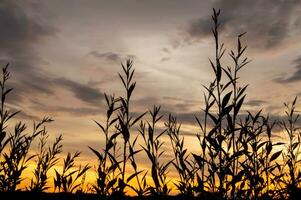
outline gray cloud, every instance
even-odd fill
[[[246,37],[252,39],[251,47],[257,49],[269,49],[280,46],[284,43],[292,39],[291,32],[296,32],[295,35],[301,32],[301,27],[297,25],[300,20],[299,9],[301,6],[301,0],[289,0],[285,1],[279,0],[267,0],[263,1],[259,0],[255,0],[251,3],[243,0],[218,0],[214,2],[213,7],[221,10],[221,15],[220,19],[222,24],[221,28],[224,36],[233,37],[239,34],[247,31],[248,33]],[[191,21],[186,30],[187,40],[190,41],[198,40],[207,38],[211,33],[212,21],[209,12],[207,18],[201,18]]]
[[[56,78],[44,76],[36,77],[36,73],[32,75],[31,79],[26,79],[15,81],[10,84],[9,85],[15,89],[9,94],[8,99],[9,103],[18,107],[22,107],[22,103],[26,98],[30,100],[34,105],[40,103],[34,100],[29,98],[33,97],[38,97],[42,95],[55,95],[56,88],[63,88],[71,92],[75,98],[79,99],[88,104],[96,107],[100,106],[104,97],[102,92],[96,88],[87,84],[77,82],[64,78]],[[82,112],[89,113],[82,110],[71,110],[66,108],[66,112]],[[43,106],[38,107],[43,109]],[[63,108],[59,110],[64,110]]]
[[[21,103],[23,99],[31,95],[40,93],[51,94],[53,93],[49,87],[51,81],[47,73],[40,68],[41,65],[48,65],[35,51],[35,45],[41,44],[47,37],[53,37],[57,30],[45,23],[37,11],[38,7],[38,4],[28,2],[4,0],[0,2],[0,25],[1,29],[0,34],[0,65],[4,66],[10,61],[10,70],[13,78],[9,83],[11,87],[15,88],[15,90],[9,97],[12,102],[17,103]]]
[[[112,52],[107,52],[101,53],[97,51],[92,51],[87,55],[91,55],[97,58],[107,60],[105,61],[120,62],[124,61],[124,59],[129,58],[135,58],[135,56],[133,55],[125,55],[125,56],[118,53]]]
[[[285,78],[281,76],[274,79],[275,82],[284,83],[289,83],[299,81],[301,80],[301,56],[299,57],[292,62],[295,66],[296,70],[292,75],[287,78]]]
[[[171,59],[170,57],[163,57],[162,59],[161,57],[161,62],[163,62],[167,61]]]
[[[184,99],[177,97],[163,96],[162,99],[166,100],[179,101],[184,101],[182,100]]]
[[[250,100],[246,102],[245,105],[252,106],[261,106],[265,103],[268,103],[266,101],[260,100]]]
[[[122,57],[118,54],[117,53],[109,52],[101,53],[97,51],[92,51],[88,54],[91,55],[97,58],[104,59],[110,61],[117,61],[121,62],[122,61]]]
[[[13,92],[8,97],[9,104],[21,107],[25,99],[29,99],[33,104],[37,103],[30,97],[38,97],[42,95],[55,95],[55,88],[57,87],[64,88],[71,91],[75,97],[91,105],[99,105],[104,95],[94,87],[63,78],[57,78],[53,75],[42,69],[48,66],[48,63],[43,60],[35,50],[35,46],[42,44],[44,40],[50,37],[55,37],[58,30],[55,28],[49,25],[38,11],[40,4],[37,2],[28,2],[4,0],[0,2],[0,25],[1,29],[0,34],[0,62],[1,66],[5,66],[7,62],[11,63],[9,69],[12,75],[12,78],[9,82],[9,86],[14,88]],[[87,113],[87,109],[79,110],[71,110],[66,108],[66,112],[83,112]],[[111,59],[115,58],[113,54],[111,55],[106,55]],[[22,116],[26,117],[26,112]]]
[[[103,114],[103,111],[102,113],[100,108],[81,107],[80,108],[60,107],[56,107],[55,111],[56,110],[58,112],[62,112],[71,114],[87,116],[88,115],[96,115]]]
[[[26,55],[30,54],[32,44],[39,42],[44,39],[45,36],[49,36],[55,34],[55,29],[39,20],[38,16],[30,15],[25,12],[25,5],[18,1],[4,0],[0,2],[0,25],[1,29],[0,34],[0,44],[1,42],[0,50],[3,57],[4,52],[7,56],[17,55],[24,58]],[[33,13],[37,13],[35,11],[31,10]]]
[[[89,103],[93,105],[99,105],[102,100],[103,100],[104,96],[102,92],[101,92],[96,88],[70,80],[63,78],[59,78],[54,80],[55,84],[56,84],[59,86],[64,87],[71,91],[74,95],[77,98],[85,102]]]
[[[59,106],[51,106],[42,104],[42,105],[37,104],[32,107],[37,110],[45,109],[49,112],[61,113],[68,114],[71,116],[89,116],[100,115],[104,113],[100,106],[98,107],[89,107],[85,106],[81,107],[77,107]]]
[[[170,52],[171,51],[167,48],[165,47],[161,49],[163,50],[162,51],[169,54]]]

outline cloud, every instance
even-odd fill
[[[0,2],[0,25],[1,29],[0,34],[0,62],[1,66],[5,66],[7,62],[11,62],[9,69],[12,75],[12,79],[8,81],[9,87],[14,88],[13,92],[7,97],[10,104],[20,108],[24,106],[25,100],[29,100],[34,104],[38,103],[33,101],[32,97],[38,98],[44,95],[56,95],[55,89],[58,87],[67,89],[73,93],[75,97],[91,105],[99,105],[103,98],[103,94],[97,89],[91,86],[63,78],[58,78],[57,75],[52,74],[45,70],[44,70],[49,64],[40,56],[35,47],[42,44],[47,38],[55,37],[58,30],[54,27],[49,25],[44,17],[45,13],[39,13],[39,6],[41,6],[38,2],[32,3],[31,2],[25,3],[21,1],[15,1],[5,0]],[[71,112],[88,112],[87,109],[77,110],[71,110],[66,108],[66,111]],[[115,60],[117,55],[111,54],[106,54],[107,57]],[[26,117],[26,112],[22,116]]]
[[[166,100],[179,101],[184,101],[182,100],[184,99],[177,97],[163,96],[162,99]]]
[[[161,60],[161,62],[163,62],[167,61],[171,59],[170,57],[163,57]]]
[[[107,52],[101,53],[97,51],[92,51],[87,55],[91,55],[97,58],[106,60],[107,61],[118,62],[122,62],[124,59],[129,58],[135,58],[135,55],[128,55],[124,56],[118,53],[111,52]]]
[[[81,115],[85,116],[90,115],[96,115],[103,114],[103,111],[102,113],[100,108],[81,107],[80,108],[62,107],[56,107],[56,111],[58,112],[62,112],[67,113],[74,115],[74,114],[77,115]]]
[[[103,100],[104,96],[103,93],[98,90],[98,89],[85,84],[83,84],[70,80],[63,78],[59,78],[54,80],[55,84],[56,84],[61,87],[67,88],[69,90],[73,93],[75,97],[87,103],[94,105],[99,105],[99,103]]]
[[[9,56],[14,55],[23,56],[29,53],[30,55],[31,48],[28,48],[34,43],[40,42],[42,40],[47,36],[53,35],[56,31],[54,28],[38,20],[39,19],[36,15],[35,17],[26,13],[22,3],[19,1],[4,0],[0,2],[0,25],[1,29],[0,34],[0,50],[3,56],[4,53]],[[35,11],[31,10],[33,13],[37,13]]]
[[[161,49],[163,50],[162,51],[169,54],[170,52],[171,51],[167,48],[165,47]]]
[[[45,109],[46,106],[47,111],[51,112],[68,114],[71,116],[86,116],[84,117],[98,115],[104,114],[103,109],[102,111],[101,107],[89,107],[85,106],[79,107],[61,106],[57,106],[41,105],[36,105],[33,107],[37,110]]]
[[[35,45],[41,44],[46,38],[55,36],[57,30],[46,23],[37,11],[39,7],[37,4],[31,2],[25,3],[21,1],[16,1],[4,0],[0,2],[0,25],[1,29],[0,34],[0,65],[4,67],[9,61],[10,65],[9,69],[13,77],[13,79],[9,81],[9,85],[16,89],[9,98],[16,103],[21,103],[25,97],[33,95],[33,93],[38,94],[44,93],[49,94],[53,93],[49,86],[52,84],[48,74],[40,68],[41,65],[48,65],[35,51]]]
[[[247,38],[257,39],[252,41],[251,47],[257,49],[270,49],[275,47],[279,47],[290,40],[294,40],[293,35],[298,35],[301,31],[301,27],[297,25],[301,17],[299,14],[301,5],[301,0],[289,0],[285,1],[279,0],[264,0],[266,1],[257,0],[250,2],[239,0],[218,0],[214,2],[213,7],[217,9],[221,9],[221,14],[220,18],[221,22],[221,30],[226,37],[230,37],[232,38],[239,34],[248,31]],[[211,34],[212,20],[210,14],[208,13],[208,17],[204,17],[191,21],[188,25],[185,31],[186,35],[186,40],[190,42],[207,38]]]
[[[301,56],[299,57],[292,62],[295,66],[296,70],[297,69],[292,75],[287,78],[281,77],[283,76],[275,78],[274,81],[280,83],[287,83],[296,82],[301,80]]]
[[[249,100],[251,101],[247,101],[245,104],[245,105],[252,106],[261,106],[265,103],[268,103],[266,101],[260,100]]]

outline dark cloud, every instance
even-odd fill
[[[107,52],[101,53],[97,51],[92,51],[88,54],[91,55],[97,58],[107,60],[105,61],[121,62],[125,60],[123,59],[130,58],[135,58],[135,56],[133,55],[126,55],[124,56],[118,53],[111,52]]]
[[[161,62],[163,62],[167,61],[171,59],[170,57],[163,57],[161,60]]]
[[[0,2],[0,25],[1,29],[0,34],[0,49],[2,56],[5,54],[9,56],[16,55],[25,57],[24,56],[31,52],[31,46],[35,43],[39,42],[44,39],[45,36],[49,36],[55,34],[55,29],[39,20],[38,16],[31,14],[32,15],[27,14],[21,1],[8,0],[4,0]],[[35,13],[32,9],[33,13]]]
[[[252,106],[261,106],[265,103],[268,103],[266,101],[260,100],[249,100],[251,101],[247,101],[245,104],[245,105]]]
[[[289,0],[285,1],[281,0],[267,0],[263,1],[259,0],[255,0],[251,2],[242,0],[218,0],[214,2],[213,7],[222,9],[220,19],[222,24],[221,28],[224,36],[233,37],[239,34],[247,31],[248,33],[246,37],[252,39],[251,47],[257,49],[269,49],[274,47],[278,47],[293,37],[289,34],[296,31],[296,35],[301,32],[301,27],[297,25],[301,17],[298,10],[301,6],[301,0]],[[186,30],[188,37],[186,40],[191,41],[207,38],[211,34],[212,20],[210,15],[208,12],[208,17],[191,21]]]
[[[168,48],[164,47],[163,49],[162,47],[162,51],[169,54],[170,52]]]
[[[1,29],[0,34],[0,65],[4,67],[7,62],[11,63],[9,69],[12,75],[12,80],[9,81],[9,86],[14,88],[14,91],[8,97],[10,104],[14,104],[20,108],[25,99],[29,99],[33,97],[39,97],[45,95],[55,95],[55,90],[57,87],[66,89],[71,91],[75,97],[91,105],[99,104],[103,98],[103,94],[94,87],[63,78],[57,78],[53,75],[42,69],[47,67],[48,63],[42,59],[35,49],[36,45],[41,45],[45,39],[56,36],[57,29],[49,25],[39,12],[39,3],[24,3],[21,1],[15,1],[5,0],[0,2],[0,25]],[[107,54],[106,56],[111,59],[117,59],[115,54]],[[69,109],[69,112],[86,112],[82,110],[78,111]],[[22,116],[26,117],[24,112]]]
[[[56,112],[61,112],[68,113],[72,115],[74,115],[74,114],[78,116],[79,115],[85,116],[90,115],[97,115],[102,114],[104,113],[100,111],[102,110],[98,108],[82,107],[78,108],[71,107],[73,108],[67,107],[56,107]]]
[[[289,83],[299,81],[301,80],[301,56],[299,57],[292,62],[295,66],[296,70],[292,75],[287,78],[286,78],[282,76],[280,76],[274,79],[275,82],[282,83]]]
[[[179,101],[183,101],[183,99],[178,97],[175,97],[165,96],[161,98],[165,100]]]
[[[41,105],[37,105],[39,104],[35,105],[32,107],[36,110],[46,109],[47,112],[62,113],[67,114],[71,116],[91,116],[100,115],[104,113],[100,106],[98,107],[89,107],[85,106],[81,107],[75,107],[61,106],[57,106]]]
[[[195,116],[197,116],[201,118],[203,118],[203,116],[200,111],[194,111],[196,112],[182,113],[176,113],[174,114],[178,119],[180,123],[187,124],[196,125],[197,123]]]
[[[94,106],[99,106],[104,98],[103,93],[96,88],[87,84],[77,82],[64,78],[56,78],[44,76],[36,77],[36,75],[32,75],[31,79],[24,79],[16,81],[8,85],[14,89],[8,96],[8,100],[10,104],[14,104],[17,106],[21,107],[22,102],[26,99],[30,99],[31,102],[36,104],[40,102],[34,102],[30,97],[40,97],[44,95],[56,95],[55,92],[56,88],[63,88],[69,91],[73,94],[75,98],[82,100],[84,102]]]
[[[114,61],[114,62],[116,61],[121,62],[122,60],[122,59],[120,55],[116,53],[110,52],[101,53],[96,51],[92,51],[88,54],[91,55],[97,58],[104,59],[110,61]]]
[[[39,121],[41,120],[43,116],[38,116],[40,117],[33,115],[29,114],[22,111],[21,111],[14,117],[17,119],[23,120],[26,119],[26,120]]]
[[[104,96],[102,92],[101,92],[96,88],[70,80],[63,78],[59,78],[54,80],[55,84],[61,87],[64,87],[71,91],[74,95],[77,98],[85,102],[95,105],[99,105],[102,100],[103,100]]]
[[[51,85],[51,81],[47,73],[41,69],[41,65],[48,65],[35,51],[35,46],[42,43],[46,38],[55,36],[57,30],[53,27],[48,25],[43,19],[37,10],[39,8],[38,4],[30,2],[4,0],[0,2],[0,25],[1,29],[0,34],[0,65],[4,67],[9,61],[10,65],[9,69],[13,78],[9,83],[11,87],[15,88],[15,90],[8,98],[15,103],[21,103],[23,99],[35,94],[39,94],[43,93],[48,94],[53,94],[52,90],[48,87]]]

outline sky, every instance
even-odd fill
[[[87,146],[100,148],[103,143],[103,138],[93,120],[103,121],[105,113],[105,102],[103,93],[119,95],[123,94],[122,85],[117,74],[121,70],[120,63],[129,58],[134,60],[136,88],[132,103],[133,112],[140,113],[152,108],[154,104],[162,106],[162,113],[174,113],[183,124],[183,134],[187,135],[187,144],[195,140],[188,135],[194,134],[191,127],[196,124],[193,116],[200,114],[204,105],[202,84],[207,84],[214,78],[208,59],[214,56],[214,43],[211,33],[211,21],[212,8],[221,8],[221,38],[228,52],[235,47],[237,34],[248,32],[242,39],[249,46],[246,53],[252,62],[241,71],[239,83],[243,85],[249,83],[245,108],[252,111],[261,110],[276,117],[284,114],[283,102],[289,101],[301,94],[301,0],[210,0],[206,1],[188,0],[119,0],[47,0],[1,0],[0,5],[0,63],[2,67],[9,61],[12,78],[8,84],[15,89],[8,99],[8,107],[13,110],[22,110],[15,120],[26,120],[31,125],[32,121],[41,119],[45,116],[50,116],[55,120],[48,128],[52,138],[63,133],[65,152],[81,151],[83,160],[94,159]],[[227,54],[223,62],[230,63]]]

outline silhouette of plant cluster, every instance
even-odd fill
[[[230,66],[225,66],[222,61],[226,52],[224,45],[220,40],[219,32],[220,24],[219,17],[221,12],[214,9],[212,17],[213,21],[212,31],[215,43],[215,58],[209,60],[215,78],[204,89],[204,105],[202,116],[195,116],[199,131],[195,134],[199,144],[199,151],[193,153],[185,145],[185,141],[181,131],[181,126],[176,117],[170,114],[166,120],[160,112],[160,106],[155,106],[147,112],[139,114],[133,112],[131,108],[131,99],[136,86],[134,79],[135,70],[131,59],[121,64],[123,72],[118,75],[124,88],[124,95],[117,98],[113,95],[104,94],[106,102],[106,120],[102,122],[95,122],[99,128],[105,143],[104,148],[99,150],[89,147],[97,158],[98,162],[96,166],[96,180],[91,185],[91,191],[102,197],[123,197],[130,190],[139,197],[148,196],[159,197],[171,195],[172,189],[185,198],[217,199],[298,199],[300,191],[301,174],[300,170],[301,138],[299,123],[299,115],[296,109],[297,97],[291,103],[285,104],[286,112],[286,117],[281,120],[274,121],[260,111],[253,113],[241,109],[245,101],[247,85],[239,85],[239,72],[251,61],[244,55],[247,47],[243,45],[241,39],[245,33],[238,35],[236,49],[229,52],[229,56],[233,62]],[[17,123],[11,133],[7,131],[8,121],[18,113],[10,113],[6,108],[5,99],[12,89],[6,89],[6,81],[10,78],[6,66],[2,72],[1,90],[0,131],[0,153],[1,158],[0,173],[0,191],[16,191],[22,180],[22,173],[26,168],[30,160],[35,160],[36,166],[30,186],[27,190],[38,192],[43,192],[49,189],[49,170],[59,162],[59,155],[62,151],[62,136],[58,137],[51,146],[47,147],[48,134],[45,128],[45,124],[51,122],[51,118],[45,118],[39,123],[35,124],[32,133],[25,133],[27,127],[22,123]],[[63,161],[63,170],[59,171],[55,168],[54,187],[56,191],[67,193],[79,191],[83,191],[82,185],[85,180],[85,173],[89,170],[90,166],[76,167],[75,160],[81,154],[77,152],[73,155],[69,153]],[[144,159],[148,159],[151,165],[146,170],[137,165],[137,155],[144,155]],[[28,153],[33,140],[39,137],[39,153],[32,155]],[[163,145],[170,145],[173,158],[166,162],[166,152]],[[274,136],[279,132],[284,133],[287,139],[279,142]],[[171,170],[176,174],[177,178],[171,178]],[[163,137],[169,137],[167,144]]]
[[[62,135],[56,138],[53,144],[47,147],[47,142],[49,135],[46,129],[46,124],[54,121],[50,118],[46,117],[39,122],[33,124],[33,130],[28,133],[27,126],[21,122],[16,123],[14,127],[9,130],[9,121],[20,112],[10,112],[7,108],[6,102],[7,96],[12,90],[12,88],[7,88],[7,82],[10,77],[7,64],[2,70],[2,79],[0,82],[1,97],[0,120],[0,192],[13,192],[21,190],[20,185],[24,178],[22,175],[31,161],[35,162],[35,168],[33,172],[33,177],[30,181],[30,186],[26,190],[37,192],[43,192],[49,190],[49,171],[58,163],[59,159],[58,155],[62,152]],[[87,165],[82,168],[75,166],[74,161],[80,154],[78,151],[73,157],[69,152],[63,164],[63,171],[60,172],[55,169],[56,176],[54,179],[54,188],[64,192],[72,192],[79,188],[82,185],[78,181],[78,179],[84,178],[85,173],[90,167]],[[35,139],[39,139],[38,146],[39,146],[37,154],[30,152],[31,145]]]

